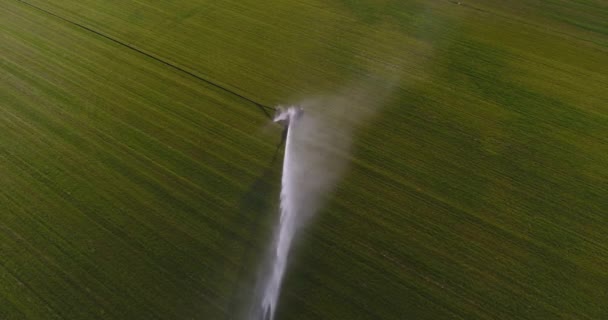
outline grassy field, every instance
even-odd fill
[[[394,87],[380,111],[357,131],[352,163],[331,201],[306,230],[296,249],[285,284],[277,319],[608,319],[608,46],[608,4],[598,0],[505,1],[492,0],[448,1],[331,0],[261,1],[4,0],[0,6],[0,319],[237,319],[276,216],[281,162],[272,160],[281,129],[269,125],[258,105],[296,102],[307,97],[359,90],[350,84],[390,79]]]

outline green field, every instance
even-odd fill
[[[238,319],[277,216],[280,160],[272,162],[281,128],[269,125],[259,106],[296,102],[311,96],[357,93],[356,83],[391,81],[394,87],[377,113],[356,130],[351,166],[330,200],[299,240],[283,288],[277,319],[608,319],[608,3],[600,0],[499,1],[379,0],[280,1],[4,0],[0,4],[0,319]]]

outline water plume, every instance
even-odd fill
[[[277,309],[282,283],[288,263],[293,243],[299,232],[322,206],[348,164],[352,132],[362,121],[372,115],[376,107],[389,94],[386,89],[375,84],[370,91],[368,86],[351,87],[338,95],[328,96],[305,100],[297,105],[279,109],[274,121],[285,125],[285,147],[280,198],[280,217],[266,263],[266,268],[260,279],[255,300],[248,314],[248,320],[273,320]]]

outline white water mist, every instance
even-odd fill
[[[292,241],[295,235],[297,223],[298,207],[295,197],[297,190],[296,180],[298,167],[293,158],[293,141],[294,131],[301,116],[301,111],[295,107],[291,107],[275,116],[274,122],[284,121],[286,126],[285,151],[283,165],[283,172],[281,186],[280,220],[271,255],[270,272],[265,285],[262,289],[262,299],[261,304],[262,318],[273,320],[276,309],[283,277],[286,269],[288,256],[290,251]]]
[[[351,87],[341,94],[306,100],[297,106],[288,107],[277,114],[274,121],[287,125],[286,134],[280,200],[280,217],[265,264],[265,269],[260,277],[253,303],[247,316],[248,320],[273,320],[278,306],[282,283],[288,264],[293,243],[302,228],[322,206],[348,163],[352,132],[361,121],[368,118],[388,93],[387,87],[382,87],[376,83],[371,86]]]
[[[344,150],[350,143],[346,140],[340,138],[338,127],[332,127],[323,114],[314,106],[321,105],[313,101],[303,104],[304,109],[292,106],[277,114],[274,121],[286,125],[285,147],[281,185],[280,204],[280,217],[266,263],[267,269],[262,277],[258,288],[257,301],[249,315],[249,320],[273,320],[277,309],[282,283],[287,266],[294,239],[299,231],[321,206],[344,167]]]

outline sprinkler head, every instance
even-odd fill
[[[286,126],[288,126],[291,121],[299,119],[303,113],[303,109],[298,106],[292,106],[285,108],[281,106],[276,107],[275,115],[272,121]]]

